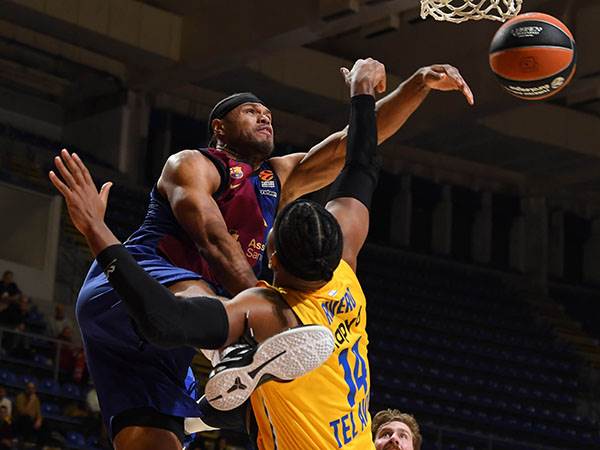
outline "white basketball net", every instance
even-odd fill
[[[460,23],[469,20],[476,20],[487,19],[500,21],[504,21],[518,14],[521,8],[523,0],[421,0],[421,18],[425,19],[428,15],[439,21],[447,21],[456,23]]]

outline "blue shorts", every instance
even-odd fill
[[[165,350],[148,343],[139,336],[121,300],[108,282],[95,260],[90,269],[77,299],[76,314],[82,335],[88,366],[97,391],[103,418],[112,438],[111,420],[115,415],[134,408],[151,407],[164,414],[183,417],[197,417],[202,415],[196,403],[195,381],[190,366],[196,350],[189,347]],[[168,285],[178,281],[202,279],[197,273],[173,266],[170,262],[155,253],[153,249],[140,246],[128,246],[129,250],[143,268],[161,284]]]

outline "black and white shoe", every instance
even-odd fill
[[[212,371],[205,388],[205,395],[210,405],[219,410],[225,411],[233,409],[244,403],[259,385],[269,380],[284,381],[291,381],[322,365],[330,356],[335,348],[334,337],[328,328],[318,325],[307,325],[290,329],[273,336],[259,345],[251,338],[247,337],[240,343],[227,349],[220,362]]]

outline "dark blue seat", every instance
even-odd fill
[[[98,436],[92,435],[86,439],[86,446],[89,448],[95,449],[96,448],[100,448],[100,439]]]
[[[2,384],[12,386],[17,386],[19,383],[17,379],[17,375],[11,371],[7,369],[2,368],[1,370],[0,368],[0,384]]]
[[[29,383],[33,383],[37,386],[39,385],[38,380],[34,375],[28,374],[23,374],[19,379],[19,381],[20,385],[24,386]]]
[[[80,388],[76,385],[72,383],[64,383],[62,386],[62,392],[64,396],[75,398],[81,398],[82,396]]]
[[[57,416],[61,415],[61,410],[59,405],[55,403],[51,402],[44,402],[41,406],[43,416]]]
[[[38,388],[39,391],[44,393],[56,395],[59,395],[61,390],[60,387],[56,381],[51,378],[46,378],[42,380],[41,381]]]
[[[86,441],[84,436],[82,433],[75,431],[70,431],[67,433],[66,440],[69,447],[79,448],[83,448],[86,447]]]
[[[52,359],[49,358],[41,354],[36,354],[35,356],[34,354],[33,362],[37,365],[41,367],[49,368],[52,367]]]

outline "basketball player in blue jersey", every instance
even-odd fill
[[[339,172],[344,162],[346,131],[335,133],[306,153],[270,158],[274,136],[269,109],[254,94],[235,94],[215,105],[209,121],[216,147],[206,151],[186,150],[170,157],[151,195],[148,213],[144,222],[124,245],[149,275],[178,296],[201,296],[219,293],[233,295],[256,284],[267,235],[271,228],[277,209],[299,196],[328,185]],[[158,441],[164,449],[179,449],[183,428],[183,417],[192,417],[198,412],[193,396],[189,394],[189,364],[195,351],[188,346],[166,350],[149,343],[139,335],[118,295],[113,290],[99,266],[94,262],[77,301],[77,314],[92,376],[96,384],[103,415],[117,450],[155,449]],[[379,141],[386,139],[399,129],[432,89],[461,91],[472,104],[472,94],[457,70],[450,66],[431,66],[420,70],[377,104]],[[359,60],[359,64],[373,71],[382,71],[380,64],[372,60]],[[106,196],[110,187],[109,183],[103,187],[101,195]]]

